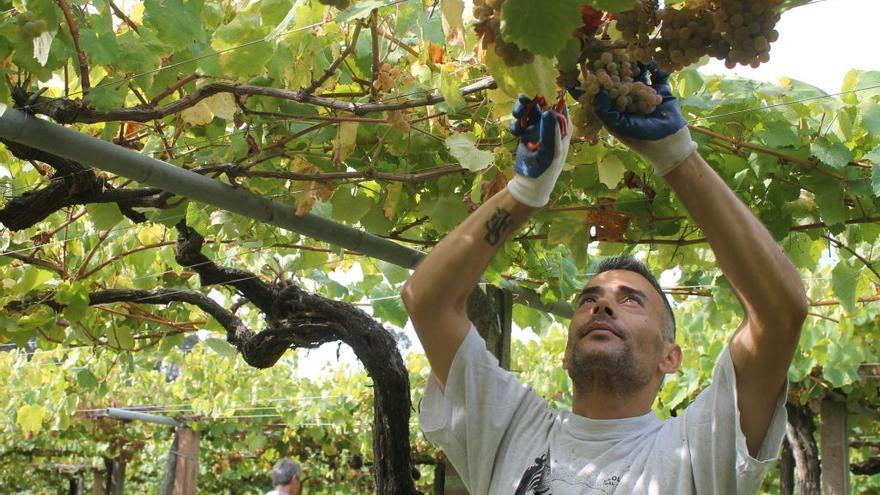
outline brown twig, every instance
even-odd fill
[[[10,252],[3,255],[4,256],[18,260],[35,266],[39,266],[56,272],[63,278],[67,278],[67,272],[64,266],[45,259],[30,256],[15,252]]]
[[[833,244],[839,248],[845,250],[849,252],[860,261],[864,264],[866,268],[872,272],[875,276],[880,282],[880,274],[874,267],[872,263],[860,255],[855,251],[848,246],[834,238],[828,235],[822,235],[822,237],[826,239]]]
[[[842,181],[846,179],[845,177],[832,171],[821,168],[813,161],[801,159],[764,147],[756,145],[715,132],[706,128],[690,124],[689,128],[693,131],[721,140],[728,143],[733,146],[733,150],[743,148],[771,156],[783,161],[806,169],[815,171]]]
[[[380,27],[378,27],[377,30],[378,34],[391,42],[395,45],[401,48],[411,55],[417,59],[420,57],[419,53],[414,49],[390,34]]]
[[[370,88],[371,96],[370,100],[375,102],[378,98],[378,88],[375,86],[380,70],[381,63],[380,58],[380,50],[378,38],[378,9],[373,9],[370,15],[370,27],[372,38],[372,75],[370,83]]]
[[[355,27],[354,31],[346,49],[338,57],[325,71],[323,75],[316,80],[313,80],[310,86],[302,91],[307,94],[312,94],[316,90],[334,74],[339,66],[352,52],[356,48],[356,44],[359,37],[362,26],[360,22],[358,22]]]
[[[156,96],[150,100],[149,104],[152,106],[156,106],[165,98],[174,94],[178,90],[187,84],[202,77],[196,74],[191,74],[165,89]]]
[[[272,178],[291,180],[324,182],[342,180],[377,180],[393,182],[402,182],[412,184],[421,183],[441,176],[466,172],[467,171],[458,165],[444,165],[423,172],[407,173],[401,174],[369,170],[358,172],[337,172],[312,174],[289,172],[259,171],[244,170],[233,164],[226,171],[227,175],[233,177],[249,177]],[[216,171],[219,167],[213,167]]]
[[[78,27],[66,0],[56,0],[62,10],[69,28],[79,63],[82,94],[87,95],[90,88],[89,69],[87,58],[81,48]]]
[[[117,6],[115,4],[112,0],[107,0],[109,1],[109,5],[116,16],[132,29],[135,32],[139,34],[139,29],[137,25]]]
[[[112,230],[107,230],[98,235],[98,239],[96,243],[85,257],[79,268],[75,273],[73,277],[74,280],[80,280],[82,277],[91,260],[94,256],[101,245],[107,238]]]

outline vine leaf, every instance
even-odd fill
[[[502,8],[502,34],[504,38],[522,48],[537,54],[553,57],[563,50],[574,29],[581,25],[580,8],[581,0],[558,0],[553,3],[553,8],[547,8],[547,2],[540,0],[506,0]]]
[[[846,166],[853,158],[852,153],[844,144],[837,142],[833,142],[823,137],[811,144],[811,153],[823,163],[836,169],[840,169]]]
[[[365,0],[352,5],[337,16],[335,20],[338,23],[342,23],[354,20],[366,18],[372,10],[385,6],[387,2],[380,0]]]
[[[445,140],[446,145],[453,157],[455,157],[463,167],[473,172],[477,172],[490,166],[494,160],[494,154],[488,151],[480,150],[477,148],[474,138],[468,134],[462,133],[458,133],[450,136]]]
[[[834,294],[840,301],[844,309],[850,314],[854,314],[856,309],[855,305],[856,299],[856,288],[859,274],[859,270],[849,265],[845,260],[841,260],[832,271],[832,278],[831,283]]]
[[[871,152],[864,156],[864,158],[872,163],[872,185],[873,191],[876,196],[880,196],[880,145]]]
[[[18,409],[17,414],[16,422],[21,429],[26,433],[36,433],[40,431],[44,417],[46,416],[46,411],[42,406],[27,404]]]
[[[539,95],[555,95],[557,90],[555,75],[554,59],[538,55],[534,56],[534,61],[530,64],[514,67],[510,67],[499,57],[495,53],[493,49],[486,53],[486,62],[488,71],[493,77],[501,92],[514,99],[520,94],[525,94],[530,96]]]
[[[337,137],[334,150],[333,162],[338,165],[345,161],[345,160],[354,148],[357,135],[358,122],[341,122],[338,127]]]
[[[875,102],[869,100],[862,105],[860,123],[861,126],[870,133],[875,135],[880,133],[880,110]]]
[[[441,0],[442,24],[445,35],[448,44],[454,46],[464,45],[466,40],[463,21],[464,3],[462,0]]]

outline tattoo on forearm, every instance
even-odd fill
[[[496,208],[495,214],[486,222],[487,231],[484,238],[489,244],[494,246],[500,242],[503,233],[510,228],[513,222],[510,213],[501,208]]]

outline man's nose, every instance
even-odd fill
[[[593,311],[594,315],[599,314],[603,312],[610,317],[614,314],[613,310],[604,298],[603,299],[599,299],[593,307]]]

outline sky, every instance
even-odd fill
[[[756,69],[739,67],[731,70],[725,68],[723,62],[714,60],[699,69],[701,73],[730,75],[777,83],[781,77],[787,77],[814,85],[828,93],[839,93],[845,73],[852,69],[880,71],[880,50],[872,35],[880,17],[880,0],[820,0],[786,12],[777,26],[780,36],[778,41],[772,45],[770,62]],[[321,374],[321,369],[337,362],[337,344],[328,344],[318,349],[299,353],[297,376],[315,377]],[[410,323],[403,329],[413,343],[412,352],[423,352]],[[356,363],[356,359],[348,346],[341,346],[339,360],[346,363]],[[678,274],[671,270],[659,279],[662,285],[676,285]],[[343,283],[351,279],[342,273],[331,277]],[[532,332],[516,332],[519,338],[535,338]],[[353,274],[356,280],[360,274]]]

